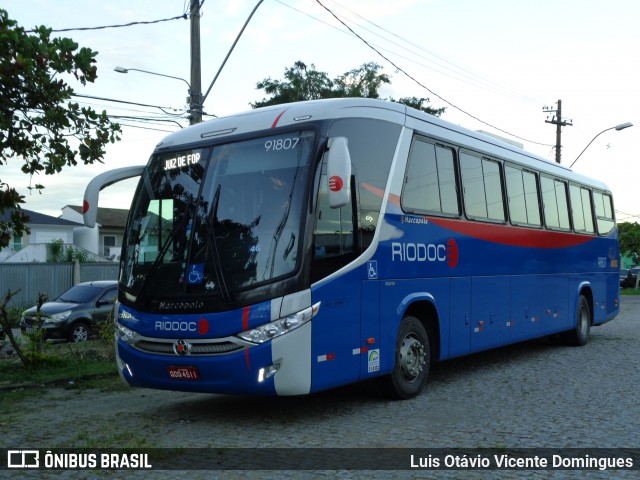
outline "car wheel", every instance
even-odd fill
[[[69,332],[68,339],[71,342],[75,343],[87,341],[89,337],[89,332],[88,328],[86,324],[82,322],[77,322],[73,324]]]
[[[428,335],[422,323],[415,317],[407,316],[401,321],[396,342],[396,347],[394,367],[391,374],[379,378],[378,383],[382,391],[390,397],[398,399],[407,399],[412,398],[419,394],[426,383],[430,366],[430,349]]]

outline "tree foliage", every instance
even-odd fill
[[[118,124],[110,122],[105,111],[100,113],[71,101],[74,91],[67,81],[74,80],[84,85],[97,79],[96,57],[97,53],[88,48],[79,48],[78,44],[69,38],[51,38],[51,29],[41,26],[28,33],[7,15],[5,10],[0,9],[0,165],[6,165],[10,159],[17,159],[22,162],[21,171],[31,176],[42,173],[49,175],[59,173],[66,166],[76,166],[79,161],[88,164],[102,161],[107,143],[118,141],[120,128]],[[19,234],[27,230],[28,216],[19,208],[25,198],[0,178],[0,214],[12,209],[11,218],[0,223],[0,247],[8,245],[10,233]],[[43,187],[40,183],[30,188],[40,191]]]
[[[633,223],[625,222],[618,224],[618,231],[619,245],[621,254],[630,258],[631,258],[634,265],[640,265],[640,225],[636,222]]]
[[[379,90],[383,85],[392,83],[388,75],[381,73],[382,67],[372,62],[364,64],[339,76],[332,80],[327,73],[318,71],[314,64],[307,66],[303,61],[296,61],[293,67],[285,68],[284,80],[265,79],[257,83],[256,88],[263,90],[269,97],[251,104],[253,108],[307,100],[351,97],[380,98]],[[444,107],[436,109],[428,106],[429,98],[405,97],[397,100],[390,98],[388,100],[404,104],[433,115],[439,116],[445,111]]]

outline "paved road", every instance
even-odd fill
[[[623,297],[621,313],[614,321],[593,329],[591,341],[586,347],[566,347],[543,340],[524,343],[435,365],[426,390],[416,399],[394,402],[382,398],[373,384],[359,384],[311,396],[291,398],[253,398],[138,390],[115,392],[48,390],[24,405],[21,416],[0,422],[0,429],[4,431],[2,443],[10,448],[99,447],[119,447],[119,442],[148,439],[148,446],[191,448],[256,447],[533,448],[640,448],[640,297]],[[295,472],[233,471],[208,474],[187,471],[188,478],[440,478],[461,478],[460,471],[348,472]],[[579,472],[537,470],[525,472],[528,478],[579,478]],[[514,472],[465,472],[465,478],[513,478]],[[612,478],[612,472],[590,472],[591,478]],[[134,474],[131,478],[158,478],[159,472]],[[616,471],[614,478],[635,478],[632,472]],[[99,475],[75,472],[76,478],[105,478]],[[31,478],[54,478],[41,473]],[[174,478],[177,472],[166,472],[166,478]]]

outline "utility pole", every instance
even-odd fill
[[[191,46],[191,65],[189,110],[190,114],[190,124],[194,124],[202,122],[202,112],[203,108],[202,103],[201,78],[201,63],[200,40],[200,0],[190,0],[190,7]]]
[[[548,123],[557,125],[556,134],[556,163],[561,164],[561,131],[562,127],[567,126],[572,126],[571,120],[563,120],[562,115],[562,101],[558,99],[557,104],[557,109],[553,109],[550,107],[543,107],[543,111],[549,113],[555,113],[555,114],[550,121],[548,116],[545,122]]]

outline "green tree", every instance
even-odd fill
[[[264,91],[269,97],[251,104],[254,108],[298,101],[328,98],[360,97],[369,98],[380,98],[379,89],[385,84],[390,84],[391,80],[389,76],[381,72],[383,67],[373,62],[366,63],[331,80],[326,72],[321,72],[317,70],[314,64],[307,66],[303,61],[297,61],[292,68],[285,68],[284,80],[275,80],[268,78],[257,83],[256,88]],[[388,100],[404,104],[439,117],[445,110],[444,107],[436,109],[428,106],[429,98],[406,97],[396,100],[392,99]]]
[[[626,222],[618,224],[618,230],[619,246],[621,254],[626,256],[632,259],[634,265],[640,264],[640,225],[636,222],[633,223]]]
[[[257,88],[264,90],[267,95],[271,95],[271,99],[265,99],[251,104],[253,108],[280,104],[299,101],[333,97],[332,93],[333,83],[325,72],[320,72],[315,69],[315,65],[311,64],[309,67],[301,61],[297,61],[292,68],[286,68],[284,73],[285,81],[275,80],[269,78],[257,83]]]
[[[107,144],[119,140],[120,128],[118,124],[110,122],[105,111],[100,113],[71,101],[74,91],[67,82],[73,80],[83,85],[97,79],[96,57],[98,53],[88,48],[79,48],[78,44],[69,38],[51,38],[51,29],[41,26],[28,33],[7,15],[6,10],[0,9],[0,165],[6,165],[11,158],[22,161],[22,172],[31,176],[41,173],[48,175],[59,173],[65,166],[76,166],[79,160],[86,164],[102,162]],[[0,178],[0,214],[10,209],[13,213],[8,220],[0,222],[0,248],[8,244],[11,233],[18,234],[29,231],[26,225],[29,217],[19,208],[25,198]],[[40,183],[31,187],[40,192],[44,188]]]
[[[349,71],[338,77],[334,81],[334,89],[335,97],[350,97],[379,98],[378,90],[382,85],[391,83],[390,77],[385,74],[379,73],[382,67],[375,63],[371,62],[362,65],[358,68]]]

